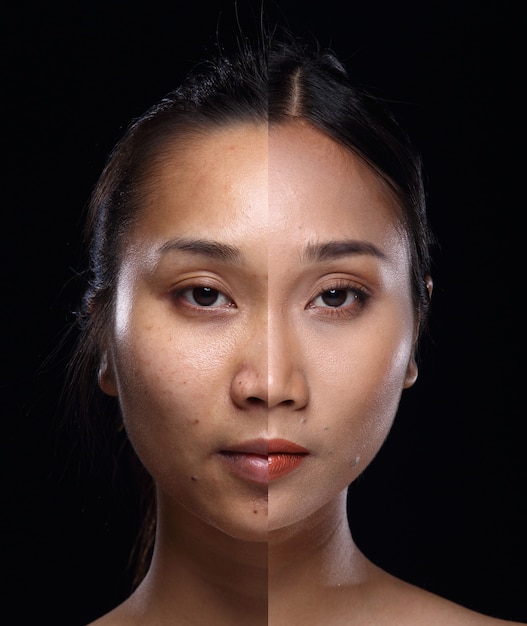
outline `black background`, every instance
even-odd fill
[[[405,395],[394,427],[378,457],[350,490],[350,517],[356,540],[370,558],[397,575],[482,612],[527,622],[526,528],[525,412],[521,388],[523,328],[514,317],[521,308],[521,197],[511,172],[519,137],[513,109],[523,77],[512,2],[351,2],[328,0],[319,3],[292,1],[268,2],[268,12],[298,32],[310,32],[344,59],[353,77],[387,99],[423,152],[429,188],[430,217],[441,245],[434,266],[435,288],[430,340],[424,345],[419,382]],[[35,621],[78,626],[111,608],[126,594],[128,553],[138,522],[133,490],[118,470],[113,482],[79,462],[79,448],[62,429],[59,400],[70,339],[57,351],[77,302],[83,258],[80,243],[84,205],[108,152],[128,122],[178,83],[189,68],[215,50],[216,39],[229,43],[235,22],[234,2],[99,2],[19,3],[2,8],[2,243],[2,404],[2,528],[3,612],[20,616],[11,623],[29,624]],[[237,3],[242,26],[258,19],[258,2]]]

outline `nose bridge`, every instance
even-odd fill
[[[268,320],[264,310],[261,315],[255,315],[246,327],[241,341],[237,343],[235,350],[236,354],[234,375],[231,382],[231,396],[235,404],[241,408],[247,409],[256,406],[268,406],[268,382],[267,378],[268,366]]]
[[[281,308],[273,310],[270,307],[268,325],[268,402],[269,408],[282,404],[298,409],[304,407],[308,400],[308,389],[302,365],[302,354],[300,338],[292,322]]]
[[[251,320],[245,327],[243,338],[235,347],[235,367],[231,385],[231,396],[235,404],[241,409],[270,408],[278,406],[286,406],[293,410],[305,407],[308,402],[309,392],[307,380],[305,375],[303,347],[301,333],[295,326],[294,321],[287,313],[287,304],[275,298],[269,298],[266,309],[262,309],[259,315],[251,316]]]

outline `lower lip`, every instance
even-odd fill
[[[288,474],[297,468],[303,461],[306,455],[306,454],[277,453],[275,454],[269,454],[268,459],[268,480],[271,481],[276,480]]]
[[[232,472],[244,479],[259,484],[267,484],[270,476],[270,467],[267,455],[261,455],[245,453],[231,452],[221,452],[220,455],[229,465]]]

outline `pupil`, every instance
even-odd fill
[[[217,290],[207,287],[202,287],[193,289],[193,295],[194,299],[199,305],[204,306],[211,306],[217,301],[219,292]]]
[[[333,289],[329,290],[323,294],[322,298],[325,304],[332,307],[337,307],[342,305],[345,303],[347,296],[346,290],[341,290]]]

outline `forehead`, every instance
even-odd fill
[[[283,227],[305,231],[305,236],[332,239],[337,231],[348,237],[357,238],[383,237],[382,232],[401,234],[401,209],[394,193],[380,176],[359,156],[309,124],[301,121],[270,129],[268,154],[270,226],[279,229]]]
[[[250,221],[254,224],[267,224],[268,186],[268,134],[266,125],[244,125],[204,131],[169,143],[148,169],[146,199],[141,207],[139,223],[142,229],[146,226],[162,233],[171,230],[192,234],[196,230],[213,236],[226,226],[235,222]]]
[[[344,237],[383,240],[397,236],[401,241],[400,210],[394,194],[377,174],[356,155],[307,123],[296,121],[287,124],[271,126],[247,124],[211,130],[169,144],[152,167],[146,198],[139,219],[140,231],[160,238],[174,236],[205,236],[216,239],[229,239],[235,245],[259,238],[272,245],[285,237],[288,241],[327,240]]]

